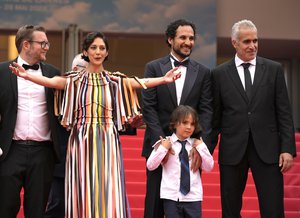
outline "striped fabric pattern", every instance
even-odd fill
[[[71,131],[67,149],[65,186],[66,218],[130,218],[130,211],[125,189],[124,169],[121,148],[118,131],[126,121],[128,117],[128,107],[125,111],[124,105],[130,104],[131,109],[130,113],[134,114],[139,113],[138,104],[135,99],[130,101],[132,97],[128,96],[124,100],[124,94],[120,88],[120,84],[127,80],[120,79],[118,83],[111,81],[107,73],[89,73],[82,71],[80,72],[72,72],[67,77],[67,84],[61,99],[57,98],[61,104],[58,109],[62,125],[66,127]],[[136,102],[133,106],[131,102]]]

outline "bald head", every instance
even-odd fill
[[[88,64],[89,63],[85,61],[82,57],[82,53],[78,54],[74,57],[72,64],[72,70],[75,71],[81,71],[81,70],[86,68]]]

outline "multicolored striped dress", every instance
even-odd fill
[[[135,91],[130,86],[126,78],[120,78],[118,82],[112,81],[107,72],[99,73],[89,73],[85,71],[79,72],[71,72],[67,77],[67,83],[64,92],[57,101],[60,105],[56,112],[61,116],[61,124],[71,130],[68,144],[66,162],[65,192],[66,212],[66,218],[130,218],[130,211],[125,189],[124,169],[122,155],[122,151],[118,131],[122,129],[128,117],[140,113]]]

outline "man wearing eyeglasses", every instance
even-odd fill
[[[54,90],[37,85],[27,80],[16,76],[10,72],[9,67],[12,61],[0,63],[0,147],[2,151],[0,158],[0,216],[3,218],[15,218],[20,208],[20,192],[23,187],[24,191],[24,216],[30,218],[39,218],[43,217],[48,198],[49,191],[51,184],[55,162],[59,159],[60,141],[60,126],[57,119],[54,115]],[[50,47],[44,27],[26,25],[20,28],[17,33],[15,42],[19,55],[14,61],[25,68],[33,74],[40,74],[49,77],[53,77],[60,74],[60,71],[51,65],[44,63],[46,59],[46,55]]]

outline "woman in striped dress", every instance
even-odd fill
[[[120,73],[112,74],[104,70],[103,63],[108,58],[108,42],[104,35],[98,32],[93,32],[88,34],[83,43],[83,57],[88,63],[87,68],[79,72],[70,72],[65,76],[59,76],[51,78],[29,74],[20,66],[15,63],[10,68],[15,74],[38,84],[64,91],[60,98],[56,98],[59,105],[56,110],[61,119],[61,124],[71,131],[68,143],[66,162],[65,192],[66,208],[66,218],[130,218],[129,206],[125,191],[124,170],[123,166],[122,153],[118,131],[123,129],[124,124],[133,116],[139,115],[139,107],[135,91],[136,88],[146,88],[172,82],[180,76],[174,68],[161,77],[148,79],[128,78]]]

